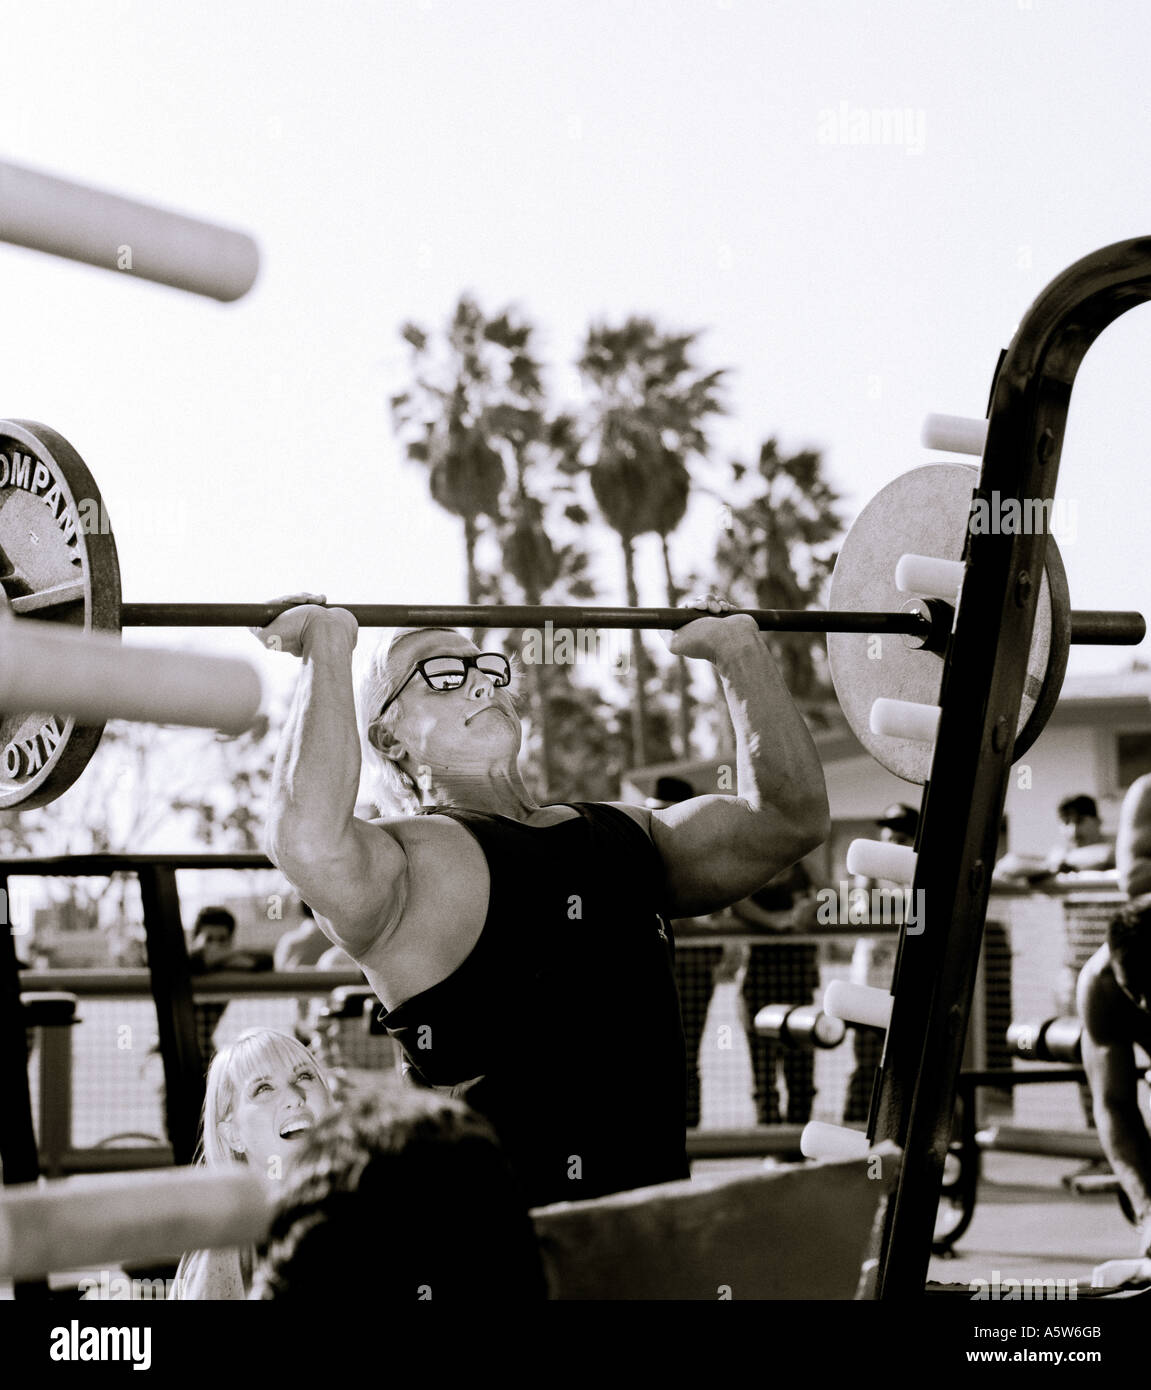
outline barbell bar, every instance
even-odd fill
[[[347,609],[363,628],[402,626],[542,629],[549,623],[558,628],[676,630],[699,617],[699,611],[680,608],[627,608],[567,606],[463,605],[439,607],[420,605],[345,604],[327,602],[326,607]],[[918,608],[907,611],[787,610],[739,609],[723,614],[726,618],[741,613],[752,617],[763,631],[903,635],[925,639],[933,632],[935,622]],[[286,603],[136,603],[121,605],[121,626],[168,627],[265,627],[293,605]],[[1082,610],[1071,612],[1071,642],[1086,645],[1138,645],[1146,636],[1146,621],[1139,612]]]
[[[889,751],[909,748],[908,739],[880,739],[868,728],[876,695],[929,708],[937,698],[944,654],[954,621],[963,537],[976,475],[966,465],[936,465],[898,478],[864,509],[844,540],[833,580],[830,611],[743,609],[763,631],[825,633],[832,675],[845,715],[868,751],[901,776],[922,781],[930,759],[930,745],[922,742],[896,760]],[[0,621],[48,623],[76,634],[76,653],[100,655],[111,671],[116,667],[104,644],[85,641],[82,635],[117,634],[122,627],[267,627],[293,604],[287,599],[273,603],[122,603],[116,544],[96,482],[78,454],[59,434],[38,422],[0,420]],[[0,808],[40,806],[60,795],[83,770],[99,742],[102,725],[81,720],[120,715],[160,718],[158,707],[135,700],[96,707],[74,689],[76,712],[62,721],[41,713],[0,710]],[[700,609],[566,606],[351,604],[348,608],[363,627],[435,627],[519,629],[678,629],[698,618]],[[1029,665],[1028,711],[1016,744],[1020,754],[1039,733],[1058,696],[1070,642],[1135,645],[1146,635],[1143,617],[1131,612],[1072,612],[1057,552],[1052,541]],[[925,593],[907,580],[928,572],[932,577]],[[901,560],[906,591],[895,583]]]

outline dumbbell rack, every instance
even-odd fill
[[[939,727],[921,818],[913,891],[924,890],[925,931],[901,939],[890,1022],[869,1125],[870,1141],[893,1140],[903,1151],[902,1167],[887,1206],[879,1247],[875,1295],[886,1300],[920,1296],[927,1280],[935,1215],[952,1128],[957,1085],[976,979],[977,965],[1047,542],[1046,534],[969,534],[964,555],[967,567],[944,664]],[[1089,347],[1107,326],[1127,310],[1151,298],[1151,238],[1138,238],[1104,248],[1075,263],[1053,281],[1032,305],[998,364],[992,388],[986,441],[976,497],[1051,501],[1054,493],[1074,376]]]

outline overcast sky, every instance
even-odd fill
[[[997,354],[1040,289],[1074,260],[1106,244],[1151,231],[1151,143],[1145,71],[1151,28],[1145,4],[1030,0],[754,3],[744,0],[390,0],[336,4],[83,1],[6,8],[0,156],[252,231],[262,250],[261,276],[250,296],[229,306],[14,248],[0,247],[0,415],[43,420],[67,436],[98,476],[118,538],[126,600],[254,600],[305,588],[347,601],[460,602],[465,594],[459,526],[429,501],[422,473],[400,459],[386,403],[405,375],[401,322],[439,326],[464,288],[491,310],[513,300],[538,326],[560,400],[571,393],[573,351],[591,317],[649,313],[672,329],[701,329],[704,364],[732,367],[731,415],[718,433],[724,453],[750,457],[765,436],[822,449],[849,516],[894,475],[930,459],[918,439],[925,412],[982,415]],[[1075,504],[1076,534],[1063,545],[1074,607],[1151,607],[1148,553],[1151,318],[1144,307],[1122,318],[1090,352],[1075,388],[1059,496]],[[714,503],[700,499],[674,546],[681,567],[706,557],[714,543]],[[871,112],[901,113],[890,142],[851,142]],[[623,601],[616,551],[605,541],[602,603]],[[1130,653],[1078,651],[1071,669],[1114,665]],[[659,601],[658,573],[648,552],[644,601]]]

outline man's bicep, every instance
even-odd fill
[[[731,797],[708,794],[651,814],[651,837],[664,862],[673,904],[673,915],[690,916],[716,911],[748,897],[802,855],[782,814],[776,817],[778,824],[767,823],[753,853],[745,846],[733,844],[726,832],[738,808]]]
[[[322,861],[297,870],[294,885],[314,911],[326,935],[353,956],[361,955],[398,921],[407,900],[408,859],[399,841],[382,826],[356,819],[345,850]]]

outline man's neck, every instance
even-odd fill
[[[437,808],[479,811],[525,822],[541,809],[540,803],[530,795],[517,772],[511,773],[477,775],[473,777],[455,777],[436,779],[430,791],[429,803]]]

